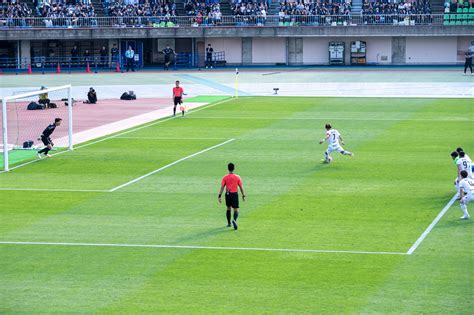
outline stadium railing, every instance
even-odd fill
[[[4,57],[0,58],[0,70],[5,71],[27,71],[30,65],[33,72],[54,72],[58,70],[62,72],[81,71],[85,71],[88,63],[90,72],[96,72],[100,70],[117,70],[117,62],[119,62],[119,69],[123,70],[125,66],[125,60],[121,55],[113,59],[110,55],[106,57],[96,56],[85,57],[81,56],[77,57],[55,57],[37,56],[29,58],[10,58]],[[199,67],[204,65],[205,54],[177,53],[172,63],[172,68],[184,68]],[[217,51],[213,53],[213,61],[215,65],[225,65],[225,51]],[[140,68],[139,63],[136,63],[136,67]]]
[[[172,17],[170,20],[160,16],[138,17],[116,17],[70,18],[46,18],[42,17],[20,18],[0,18],[0,29],[56,28],[74,29],[79,28],[121,28],[138,27],[142,28],[189,27],[234,27],[257,26],[265,27],[318,26],[344,26],[367,25],[404,25],[408,26],[419,25],[474,25],[474,14],[453,14],[448,15],[440,14],[383,15],[288,15],[283,17],[275,16],[260,17],[256,16],[224,16],[218,21],[210,19],[205,19],[198,25],[195,17],[189,16]]]

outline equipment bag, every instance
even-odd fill
[[[44,106],[35,102],[32,102],[28,104],[27,109],[28,110],[40,110],[44,109]]]
[[[23,148],[28,149],[26,148],[31,148],[33,145],[33,141],[29,140],[28,140],[24,142],[23,143]]]

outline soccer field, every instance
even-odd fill
[[[448,154],[459,145],[473,156],[474,150],[472,99],[326,98],[302,97],[242,97],[219,102],[181,118],[168,119],[22,167],[0,175],[0,313],[19,312],[102,312],[247,313],[468,313],[473,311],[473,221],[459,221],[461,214],[457,201],[418,245],[414,244],[453,197],[456,169]],[[217,193],[228,162],[234,162],[246,188],[247,200],[241,203],[238,232],[226,227],[225,208],[217,203]],[[328,121],[340,131],[345,141],[345,148],[355,153],[354,157],[334,155],[333,164],[320,163],[326,146],[317,144]]]

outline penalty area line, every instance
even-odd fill
[[[4,241],[0,241],[0,245],[32,245],[55,246],[72,246],[95,247],[117,247],[140,248],[151,248],[174,249],[190,249],[213,250],[244,251],[280,252],[305,253],[325,253],[348,254],[384,255],[406,255],[406,253],[398,252],[377,252],[367,251],[345,250],[332,250],[300,249],[278,248],[262,248],[240,247],[230,247],[208,246],[180,245],[141,244],[118,244],[96,243],[83,243],[61,242],[24,242]]]
[[[409,249],[406,254],[409,255],[413,254],[415,251],[435,226],[441,219],[448,210],[449,210],[456,200],[458,195],[456,193],[447,204],[440,212],[436,217],[426,229]]]
[[[141,176],[136,178],[121,185],[115,187],[109,190],[109,192],[113,192],[132,184],[159,172],[172,166],[186,160],[201,154],[222,146],[235,140],[234,138],[228,140],[218,144],[202,150],[182,158],[171,163],[161,167],[153,171]]]
[[[159,124],[175,119],[182,118],[178,116],[166,116],[158,119],[157,121],[136,127],[126,131],[122,132],[109,136],[107,136],[91,142],[87,142],[81,145],[78,145],[73,148],[73,150],[67,150],[56,153],[51,154],[52,157],[92,145],[111,139],[113,139],[121,136],[127,134],[150,127]],[[190,110],[187,115],[190,115],[199,111],[224,103],[234,100],[234,98],[230,97],[221,101],[209,104]],[[10,171],[20,168],[27,165],[41,161],[41,159],[35,159],[15,166],[10,168]],[[3,169],[0,174],[7,173]]]

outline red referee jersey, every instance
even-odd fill
[[[183,93],[183,91],[182,87],[174,87],[173,90],[173,96],[176,97],[182,97]]]
[[[228,174],[222,178],[222,181],[221,186],[224,187],[225,185],[227,193],[228,192],[234,193],[238,192],[238,187],[242,187],[242,182],[240,176],[239,176],[235,174]]]

